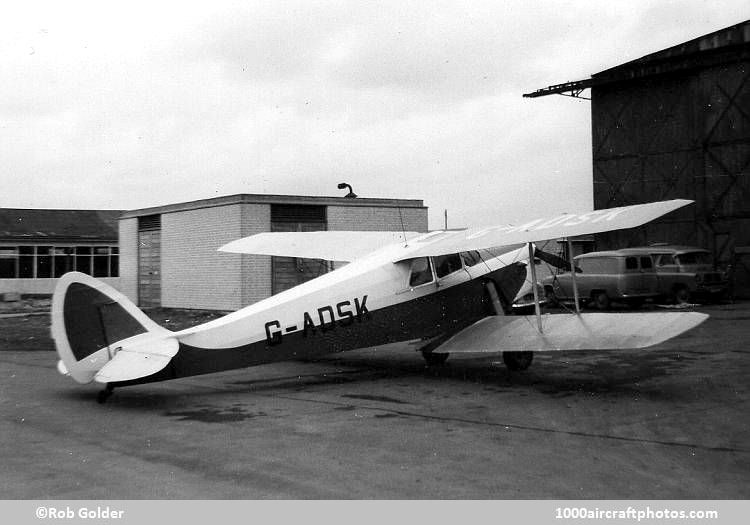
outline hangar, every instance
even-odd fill
[[[85,210],[0,208],[0,294],[29,295],[51,295],[59,277],[69,271],[77,270],[101,279],[114,287],[119,287],[119,257],[117,219],[122,212],[118,210]]]
[[[318,276],[330,270],[333,263],[326,261],[217,252],[219,247],[231,241],[261,232],[351,230],[427,231],[427,209],[420,200],[279,195],[238,194],[201,200],[128,211],[119,218],[120,256],[120,290],[141,307],[162,307],[209,309],[229,311],[238,309]]]
[[[551,86],[523,95],[528,98],[556,94],[582,98],[590,87],[592,123],[594,205],[596,209],[675,198],[692,198],[696,204],[641,228],[595,235],[597,250],[664,242],[702,246],[712,251],[719,266],[732,270],[735,297],[750,297],[750,20],[740,23],[600,72],[588,79]]]

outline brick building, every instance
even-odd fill
[[[272,231],[368,230],[427,231],[427,209],[420,200],[239,194],[234,195],[125,212],[119,222],[121,291],[143,308],[155,306],[225,310],[235,310],[313,278],[331,269],[331,263],[326,261],[217,252],[219,247],[231,241],[257,233]]]

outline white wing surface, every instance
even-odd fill
[[[658,344],[695,327],[707,319],[708,315],[695,312],[669,312],[665,313],[621,313],[549,314],[542,316],[543,333],[538,332],[536,316],[491,316],[483,319],[463,330],[448,340],[435,351],[442,353],[489,353],[507,351],[613,350],[643,348]]]
[[[332,261],[352,261],[385,246],[398,243],[405,243],[407,239],[413,239],[425,234],[412,232],[376,231],[319,231],[315,232],[266,232],[243,238],[229,243],[218,249],[223,252],[321,259]]]
[[[496,247],[513,245],[635,227],[646,223],[693,202],[690,200],[678,199],[667,201],[598,210],[581,213],[568,213],[529,221],[522,224],[474,228],[460,231],[436,232],[434,236],[427,235],[409,245],[393,262],[423,256],[435,256],[466,251],[488,249]]]

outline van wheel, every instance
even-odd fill
[[[690,292],[685,286],[681,286],[674,289],[672,296],[674,303],[680,305],[688,303],[690,298]]]
[[[523,351],[519,352],[502,352],[502,358],[504,363],[509,370],[514,371],[519,371],[526,370],[531,364],[533,360],[533,352],[529,351]]]
[[[636,299],[629,301],[628,306],[633,309],[638,309],[644,306],[644,300],[642,299]]]
[[[593,296],[593,302],[595,307],[600,310],[608,310],[610,307],[610,300],[606,292],[596,292]]]

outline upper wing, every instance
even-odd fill
[[[531,316],[493,316],[487,317],[468,327],[448,340],[435,351],[442,353],[459,353],[517,351],[603,350],[643,348],[660,343],[678,335],[698,325],[709,317],[705,314],[694,312],[668,312],[664,313],[621,313],[549,314],[542,316],[543,332],[538,331],[536,318]]]
[[[283,256],[329,260],[332,261],[351,261],[385,246],[397,243],[402,243],[424,234],[412,232],[376,231],[317,231],[315,232],[268,232],[258,234],[231,242],[219,248],[219,251],[238,253]]]
[[[393,262],[423,256],[436,256],[452,253],[534,242],[551,239],[596,233],[639,226],[693,202],[692,200],[677,199],[666,201],[598,210],[582,213],[569,213],[538,219],[521,224],[468,229],[463,231],[439,232],[444,235],[425,236],[415,242],[410,242],[410,247],[404,250],[402,255],[397,257]]]

